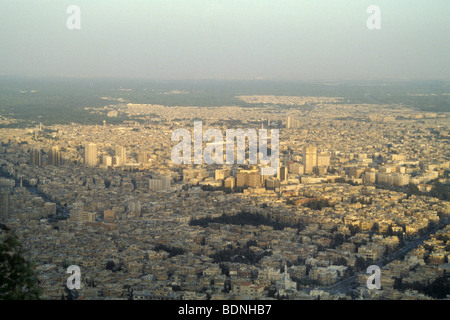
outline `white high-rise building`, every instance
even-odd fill
[[[317,156],[317,166],[322,167],[329,167],[330,165],[330,154],[326,153],[319,153]]]
[[[122,146],[117,146],[115,149],[115,155],[117,158],[117,163],[115,164],[120,165],[124,164],[127,162],[126,155],[126,149]]]
[[[57,166],[61,165],[62,160],[61,156],[61,152],[59,148],[60,147],[54,146],[48,153],[48,164],[50,165]]]
[[[94,143],[88,143],[85,147],[85,164],[89,166],[96,166],[97,164],[97,145]]]
[[[161,175],[157,178],[149,179],[149,189],[153,191],[166,191],[170,189],[170,185],[172,181],[172,177],[169,173],[165,175]]]
[[[162,180],[160,179],[149,179],[149,190],[155,191],[159,191],[162,190]]]
[[[294,117],[290,116],[287,116],[286,119],[286,126],[285,124],[286,129],[298,129],[300,126],[300,121]]]
[[[224,169],[216,169],[215,172],[215,180],[224,180],[231,175],[231,173],[230,169],[226,168]]]
[[[149,179],[149,189],[155,191],[166,191],[170,189],[171,183],[171,175],[161,175],[157,178]]]
[[[42,164],[42,159],[41,150],[35,148],[31,150],[30,155],[30,164],[34,166],[41,166]]]
[[[171,185],[171,175],[161,175],[162,185],[162,189],[165,190],[169,190]]]
[[[84,218],[84,203],[80,201],[78,201],[73,204],[73,208],[70,211],[70,221],[73,222],[78,223],[83,222]]]
[[[302,155],[303,157],[304,173],[307,174],[313,173],[313,168],[318,165],[317,164],[317,147],[313,146],[305,146],[303,149],[303,153]]]

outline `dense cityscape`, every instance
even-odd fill
[[[450,4],[449,0],[419,1],[302,0],[270,1],[177,0],[127,1],[27,1],[1,1],[0,98],[0,300],[20,319],[22,312],[34,312],[48,303],[61,305],[66,313],[91,315],[140,314],[170,318],[248,316],[277,318],[280,314],[301,317],[325,314],[358,317],[376,316],[419,314],[418,310],[436,313],[450,298],[450,42],[448,38]],[[378,301],[399,301],[399,308],[377,308]]]
[[[450,204],[448,200],[450,123],[448,113],[418,110],[403,104],[349,103],[345,97],[265,95],[236,95],[243,105],[217,106],[169,106],[149,103],[135,103],[125,98],[101,97],[105,105],[84,108],[93,117],[105,117],[101,123],[41,124],[38,119],[34,126],[14,127],[16,120],[2,114],[0,158],[1,180],[1,219],[18,237],[38,275],[42,299],[227,300],[233,299],[342,300],[370,299],[413,300],[449,299]],[[192,132],[194,121],[201,121],[205,130],[212,127],[224,133],[228,129],[279,130],[279,166],[274,175],[261,175],[261,166],[248,164],[249,150],[246,164],[174,164],[170,155],[176,143],[171,140],[173,131],[183,128]],[[71,265],[80,266],[82,285],[80,290],[68,290],[66,268]],[[381,289],[367,288],[367,267],[377,264],[381,269]],[[184,95],[182,89],[167,94]]]

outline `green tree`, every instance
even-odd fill
[[[346,266],[348,265],[347,259],[346,259],[343,257],[339,257],[333,264],[333,265],[337,265]]]
[[[107,262],[106,265],[106,270],[110,270],[113,271],[116,267],[115,263],[113,263],[115,262],[111,260]]]
[[[391,224],[390,224],[387,229],[386,233],[389,237],[390,236],[394,235],[393,229]]]
[[[251,246],[258,246],[257,242],[255,241],[257,240],[250,239],[252,240],[248,240],[246,244],[246,246],[247,248]]]
[[[377,233],[379,232],[379,224],[376,222],[375,222],[372,227],[371,230],[372,232]]]
[[[24,251],[16,236],[3,225],[2,226],[2,230],[7,230],[4,239],[0,244],[0,300],[37,300],[41,292],[38,286],[38,279],[33,267],[33,264],[24,258]]]
[[[230,270],[228,266],[228,265],[221,263],[220,262],[219,266],[222,272],[222,274],[227,275],[225,276],[229,277]]]
[[[339,233],[335,233],[332,239],[332,243],[331,244],[332,248],[335,248],[341,245],[345,242],[345,238],[343,234]]]
[[[436,182],[429,193],[430,196],[435,197],[441,200],[446,200],[450,199],[450,184],[443,184],[439,182]]]
[[[421,193],[417,186],[413,183],[409,183],[406,188],[407,194],[407,198],[410,198],[411,195],[420,195]]]
[[[364,258],[359,256],[356,258],[355,265],[355,269],[358,270],[363,270],[366,266],[366,262]]]

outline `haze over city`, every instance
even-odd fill
[[[449,2],[444,0],[420,1],[399,0],[395,1],[378,1],[356,0],[338,1],[322,0],[312,1],[290,0],[272,1],[238,0],[222,1],[217,0],[133,1],[47,1],[19,1],[5,0],[0,5],[0,14],[2,47],[0,51],[0,75],[7,75],[73,77],[104,77],[166,79],[252,79],[319,80],[434,78],[448,78],[450,73],[448,23]],[[371,4],[380,7],[381,29],[369,30],[365,23],[371,15],[365,11]],[[71,4],[80,7],[80,30],[69,30],[65,24],[70,15],[66,10]]]

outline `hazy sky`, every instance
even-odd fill
[[[207,78],[230,79],[278,79],[323,80],[401,78],[450,78],[450,0],[444,0],[245,0],[12,0],[0,0],[0,75],[54,76],[75,77],[115,77],[165,79],[194,79]],[[65,24],[70,15],[65,11],[70,4],[81,8],[81,30],[69,30]],[[377,5],[381,10],[381,30],[369,30],[365,24],[370,15],[366,10],[371,5]]]

